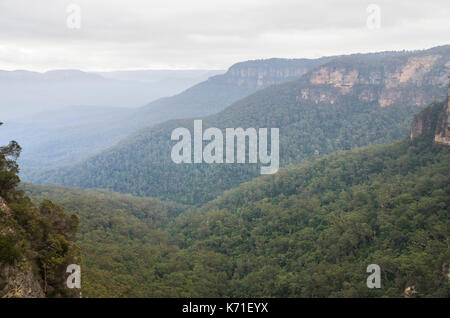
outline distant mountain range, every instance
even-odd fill
[[[136,81],[150,83],[168,83],[173,85],[173,83],[187,85],[186,88],[187,88],[196,84],[195,82],[200,82],[205,80],[212,76],[213,76],[225,73],[225,70],[126,70],[124,71],[94,72],[94,73],[109,79],[131,81]]]
[[[0,143],[15,139],[25,147],[21,159],[22,177],[36,170],[40,171],[44,167],[73,163],[106,148],[139,129],[172,119],[183,118],[212,114],[223,109],[239,99],[268,86],[297,78],[309,70],[330,60],[332,58],[321,58],[319,59],[275,59],[243,62],[232,66],[225,74],[214,76],[174,96],[162,98],[141,107],[133,109],[102,107],[93,105],[80,107],[75,106],[54,111],[49,111],[10,121],[6,121],[0,136]],[[140,80],[139,85],[152,86],[145,81],[151,82],[166,76],[175,76],[177,71],[135,71],[133,72],[123,72],[101,73],[101,75],[117,79]],[[195,75],[195,71],[185,71],[177,77],[184,80],[190,76]],[[133,96],[133,90],[126,93]],[[106,94],[103,90],[97,94]],[[94,79],[100,76],[93,74]]]
[[[446,98],[450,68],[450,45],[422,51],[404,52],[390,52],[344,56],[318,63],[302,76],[295,80],[269,86],[235,102],[221,112],[203,118],[204,127],[244,127],[280,127],[280,153],[282,166],[295,164],[312,157],[371,144],[385,143],[407,136],[413,116],[427,103]],[[107,188],[115,191],[143,196],[150,196],[192,204],[197,204],[209,201],[224,191],[259,175],[258,165],[213,164],[177,165],[171,161],[170,155],[173,144],[170,137],[173,128],[184,127],[192,129],[193,119],[171,121],[141,130],[107,150],[77,165],[35,175],[28,180],[39,183],[52,183],[91,188]],[[225,75],[213,78],[171,99],[181,99],[176,105],[191,105],[190,92],[203,86],[210,87],[216,83],[232,81],[234,92],[251,87],[264,87],[267,78],[263,74],[283,74],[283,72],[244,72],[241,64],[238,72],[233,66]],[[151,108],[156,113],[158,108],[154,105],[166,105],[164,110],[173,107],[160,100],[140,110],[142,118]],[[196,102],[197,107],[195,114],[201,115],[202,103]],[[213,95],[203,100],[215,100]],[[260,67],[258,62],[247,62]],[[276,63],[281,61],[264,62],[260,63]],[[242,74],[236,78],[233,74]],[[262,74],[261,82],[258,74]],[[214,91],[210,88],[206,92]]]
[[[250,61],[233,66],[226,74],[213,77],[172,98],[165,98],[130,112],[128,108],[80,106],[57,112],[43,112],[20,120],[21,135],[26,141],[24,162],[29,166],[74,162],[89,153],[121,139],[117,144],[77,164],[47,170],[38,167],[28,176],[37,182],[74,185],[86,188],[100,187],[124,192],[120,194],[103,189],[84,189],[53,185],[19,184],[15,144],[0,149],[0,296],[13,297],[76,296],[66,286],[63,278],[68,263],[82,265],[83,297],[389,297],[448,297],[450,258],[448,239],[450,199],[450,84],[450,45],[422,51],[357,54],[315,61],[277,60]],[[276,174],[259,176],[259,164],[175,164],[170,159],[172,129],[180,127],[192,129],[193,119],[203,119],[203,127],[279,128],[281,169]],[[376,264],[380,267],[382,288],[367,288],[368,264]],[[175,118],[189,111],[204,117]],[[163,113],[157,105],[167,110],[163,117],[150,116]],[[130,133],[145,126],[122,140],[120,135]],[[206,107],[208,101],[216,101],[210,108]],[[236,99],[229,107],[224,102]]]
[[[195,70],[189,71],[137,71],[94,73],[77,70],[55,70],[42,73],[21,70],[13,71],[0,71],[0,107],[2,120],[26,116],[34,113],[52,110],[60,110],[66,107],[81,105],[119,107],[138,107],[146,104],[150,101],[163,97],[176,94],[214,75],[222,73],[224,71]]]

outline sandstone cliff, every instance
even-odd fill
[[[420,136],[425,136],[433,139],[436,143],[450,146],[450,101],[448,97],[446,102],[436,103],[432,104],[417,115],[414,119],[411,126],[410,136],[411,140]],[[450,98],[450,85],[448,90]]]
[[[443,46],[428,50],[405,53],[401,52],[390,52],[356,56],[345,56],[332,61],[314,69],[305,76],[304,84],[297,97],[298,101],[312,101],[316,103],[328,103],[333,104],[342,96],[351,95],[364,102],[373,102],[383,107],[400,104],[420,106],[425,105],[435,100],[442,100],[446,95],[446,87],[450,73],[450,46]]]
[[[0,196],[0,298],[41,298],[49,296],[58,297],[77,297],[77,291],[68,289],[65,285],[66,274],[65,270],[67,265],[80,262],[79,249],[67,240],[71,237],[66,232],[73,230],[70,219],[66,218],[56,206],[46,203],[39,208],[33,206],[29,203],[13,202],[14,208],[10,208],[6,201]],[[56,211],[50,211],[52,207]]]
[[[435,134],[434,137],[435,142],[449,146],[450,146],[450,86],[449,84],[448,93],[447,106],[443,112],[442,112],[437,121]]]
[[[17,261],[13,264],[9,264],[8,260],[6,260],[6,251],[7,246],[4,242],[0,247],[1,251],[0,256],[4,259],[0,259],[0,298],[40,298],[45,296],[43,289],[34,275],[30,264],[23,258]],[[0,196],[0,238],[10,238],[16,236],[18,224],[12,217],[12,212],[4,200]],[[12,248],[8,246],[10,250]]]
[[[298,78],[305,74],[312,69],[332,60],[331,56],[322,58],[316,59],[280,59],[276,58],[264,60],[258,60],[242,62],[234,64],[224,75],[221,75],[225,82],[234,84],[240,86],[245,86],[257,88],[262,88],[270,85],[277,84]]]

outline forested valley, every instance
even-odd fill
[[[260,177],[229,191],[200,207],[184,206],[173,203],[112,193],[103,190],[91,191],[55,186],[23,185],[25,192],[35,200],[49,198],[71,213],[77,214],[81,221],[77,241],[83,252],[83,266],[85,273],[83,292],[89,297],[383,297],[403,297],[406,288],[412,288],[414,297],[448,297],[449,223],[450,186],[449,182],[450,156],[448,147],[433,142],[434,133],[388,144],[337,152],[322,158],[314,158],[301,164],[282,169],[274,175]],[[366,288],[366,266],[373,263],[379,264],[382,270],[382,289]],[[434,132],[446,106],[447,102],[432,104],[427,110],[433,119],[428,130]]]
[[[441,46],[429,50],[406,52],[387,52],[371,54],[357,54],[339,57],[313,68],[299,78],[287,82],[271,85],[237,101],[218,113],[202,118],[204,128],[216,127],[222,130],[229,128],[280,128],[280,166],[293,165],[340,150],[347,150],[369,145],[389,143],[407,136],[413,116],[430,102],[444,99],[447,95],[449,68],[450,46]],[[222,193],[258,176],[260,172],[259,164],[213,164],[177,165],[171,159],[171,150],[174,143],[171,139],[171,134],[174,129],[181,127],[192,129],[195,118],[177,119],[144,128],[124,139],[114,146],[90,158],[72,166],[42,171],[32,178],[32,183],[65,185],[86,188],[103,188],[118,192],[179,202],[183,204],[204,204]]]
[[[140,109],[142,124],[155,108],[164,107],[158,122],[167,116],[173,120],[146,126],[113,146],[77,164],[36,170],[29,183],[20,180],[18,159],[22,149],[15,140],[0,148],[0,297],[7,297],[410,297],[449,297],[449,228],[450,181],[449,131],[450,105],[444,97],[450,94],[448,85],[450,45],[422,51],[358,54],[311,60],[261,60],[235,64],[226,72],[173,97],[156,101]],[[192,129],[194,118],[182,118],[191,112],[202,117],[204,127],[280,128],[280,170],[272,175],[260,176],[259,164],[212,164],[178,165],[171,161],[171,132],[178,127]],[[81,264],[82,293],[64,288],[67,264]],[[366,283],[368,264],[378,264],[381,269],[382,289],[368,289]],[[81,127],[84,145],[95,145],[90,140],[99,130],[84,131]],[[76,149],[51,148],[70,161]],[[65,135],[53,133],[55,139],[78,138],[69,131]],[[45,161],[46,153],[39,150],[35,161]],[[107,132],[120,126],[104,124]],[[103,122],[101,114],[90,123]],[[111,117],[121,120],[121,114],[111,113]],[[217,96],[217,104],[207,107]]]

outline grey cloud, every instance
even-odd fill
[[[159,1],[129,0],[125,1],[97,0],[0,0],[0,68],[29,68],[38,70],[65,67],[89,70],[156,67],[187,68],[225,68],[236,61],[268,57],[309,57],[363,51],[422,48],[448,43],[450,6],[447,0],[440,0],[426,3],[422,1],[376,1],[346,0],[342,1],[324,0],[309,1],[287,0],[213,0],[171,0]],[[373,33],[366,29],[367,7],[371,2],[380,5],[382,28]],[[71,30],[66,27],[66,7],[72,3],[80,5],[82,12],[82,29]]]

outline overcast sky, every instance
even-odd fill
[[[291,58],[312,57],[359,52],[370,52],[387,50],[422,49],[450,43],[450,0],[418,1],[409,0],[381,1],[349,0],[344,1],[328,0],[303,1],[299,0],[114,0],[0,0],[0,69],[25,69],[39,71],[66,68],[94,71],[125,69],[225,69],[234,63],[245,60],[276,57]],[[67,12],[69,4],[77,4],[81,10],[80,28],[68,28],[67,19],[74,27],[73,11]],[[371,29],[366,25],[369,15],[374,16],[374,11],[368,12],[368,5],[374,3],[380,8],[380,27],[376,29],[376,19],[369,19]]]

